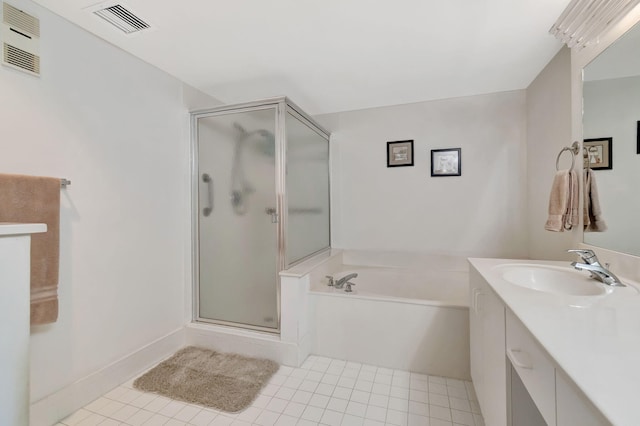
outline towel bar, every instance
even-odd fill
[[[61,188],[65,188],[70,185],[71,185],[71,181],[67,179],[63,178],[62,177],[60,184],[61,184]]]
[[[580,146],[579,142],[575,141],[574,141],[572,145],[569,147],[563,147],[561,150],[558,154],[556,160],[556,171],[559,171],[559,161],[561,156],[563,152],[568,151],[572,154],[571,161],[571,166],[570,170],[573,170],[575,163],[575,157],[580,151]]]

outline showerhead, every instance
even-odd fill
[[[272,132],[269,131],[264,129],[261,129],[257,131],[258,134],[263,137],[268,139],[272,139],[275,140],[275,137]]]
[[[273,157],[275,154],[275,135],[271,131],[264,129],[260,129],[248,132],[247,133],[246,129],[240,124],[234,121],[233,126],[240,134],[237,140],[238,144],[244,142],[252,136],[256,135],[260,136],[263,140],[258,141],[254,146],[261,152],[265,155]]]
[[[251,136],[256,134],[268,139],[276,139],[271,131],[264,129],[260,129],[248,132],[242,125],[237,122],[233,122],[233,126],[240,134],[240,139],[245,139]]]
[[[259,133],[263,140],[257,146],[260,151],[265,155],[271,157],[275,157],[275,137],[273,133],[269,131],[265,130],[260,130]]]

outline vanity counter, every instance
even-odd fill
[[[640,295],[638,284],[620,277],[627,287],[612,287],[607,294],[595,296],[574,296],[548,293],[521,287],[508,282],[502,276],[499,265],[520,264],[543,265],[568,268],[568,262],[490,259],[468,259],[471,264],[544,349],[557,365],[577,386],[597,409],[614,425],[640,425],[640,360]]]
[[[16,223],[0,222],[0,236],[21,235],[36,233],[46,232],[47,228],[46,224],[40,223]]]

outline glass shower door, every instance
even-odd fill
[[[329,175],[329,144],[328,137],[299,117],[295,111],[289,110],[286,117],[287,150],[286,155],[286,176],[287,212],[286,265],[290,265],[299,261],[330,246]]]
[[[255,328],[278,329],[278,267],[276,173],[276,145],[275,141],[276,107],[272,106],[219,113],[197,117],[198,187],[198,242],[199,248],[198,271],[198,319],[220,323],[238,324]]]

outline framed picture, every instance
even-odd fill
[[[589,167],[593,170],[612,169],[612,137],[604,138],[584,139],[583,148],[583,167],[585,168]]]
[[[431,177],[446,176],[461,176],[461,148],[451,148],[447,149],[439,149],[431,150]]]
[[[387,167],[397,167],[412,166],[414,165],[413,152],[413,140],[405,140],[403,141],[399,141],[387,142]]]

